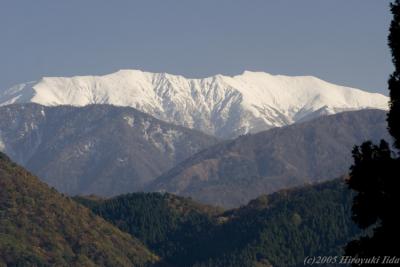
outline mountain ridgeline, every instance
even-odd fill
[[[0,107],[0,150],[6,152],[12,159],[40,177],[44,181],[58,190],[71,195],[75,194],[109,196],[138,191],[164,191],[179,195],[189,196],[201,202],[226,207],[236,207],[244,204],[261,194],[271,193],[281,189],[334,178],[346,174],[351,163],[351,147],[367,140],[388,139],[385,121],[385,111],[377,110],[367,110],[344,112],[254,134],[245,135],[230,141],[223,141],[196,131],[166,123],[128,107],[119,107],[107,105],[91,105],[83,107],[62,106],[56,107],[48,107],[32,104],[17,104]]]
[[[78,204],[70,198],[60,194],[55,190],[49,187],[28,172],[11,161],[7,156],[0,152],[0,266],[150,266],[159,261],[159,257],[148,250],[141,242],[97,216],[88,209]]]
[[[163,73],[153,73],[136,70],[122,70],[115,73],[101,76],[45,77],[39,81],[21,84],[0,92],[0,106],[15,103],[25,103],[32,102],[48,106],[66,105],[81,106],[92,104],[107,104],[132,107],[164,121],[191,128],[225,139],[232,138],[248,133],[253,133],[298,122],[305,121],[322,115],[333,114],[344,111],[363,109],[367,108],[388,109],[388,98],[380,94],[367,92],[352,88],[332,84],[311,76],[295,76],[273,75],[263,72],[254,72],[246,71],[242,74],[234,76],[217,75],[202,79],[189,79],[182,76]]]
[[[343,246],[352,238],[362,233],[351,220],[351,203],[353,195],[341,179],[332,181],[296,189],[285,190],[269,195],[264,195],[252,201],[247,205],[237,209],[225,211],[210,206],[197,204],[191,200],[166,193],[137,193],[124,195],[109,199],[84,198],[80,197],[75,199],[121,229],[134,235],[172,266],[222,266],[226,267],[267,266],[303,266],[305,256],[332,255],[343,255]]]
[[[322,117],[309,121],[240,137],[232,141],[226,141],[199,152],[160,176],[147,187],[148,191],[163,191],[185,196],[189,196],[201,202],[228,207],[237,207],[260,195],[295,186],[327,180],[346,174],[351,164],[351,150],[353,146],[368,140],[390,139],[386,128],[386,112],[378,110],[364,110],[360,111],[346,112]]]
[[[62,192],[70,194],[96,194],[107,196],[142,190],[143,186],[164,172],[193,154],[209,146],[217,143],[217,139],[197,131],[166,123],[129,107],[119,107],[108,105],[91,105],[79,108],[70,106],[47,107],[32,103],[5,106],[0,108],[0,150],[8,154],[12,159],[40,177],[47,183]]]

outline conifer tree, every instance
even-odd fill
[[[400,222],[398,214],[398,206],[400,202],[400,161],[395,152],[391,151],[389,144],[386,141],[382,140],[379,145],[375,145],[370,142],[363,143],[360,147],[356,146],[353,150],[353,154],[354,162],[350,170],[350,177],[348,181],[349,187],[359,193],[354,197],[352,210],[353,214],[353,219],[361,229],[370,229],[370,234],[350,242],[345,248],[346,254],[354,257],[393,256],[400,256],[400,249],[395,245],[400,239]],[[388,82],[390,93],[390,110],[388,114],[388,129],[393,138],[395,148],[400,149],[400,0],[396,0],[391,6],[391,10],[393,15],[388,42],[392,52],[392,58],[395,69]]]
[[[393,19],[391,23],[390,29],[390,33],[388,39],[392,54],[392,59],[395,69],[388,82],[390,94],[390,110],[388,116],[388,128],[390,133],[394,139],[395,147],[400,150],[400,1],[396,0],[391,6],[391,10],[393,15]]]

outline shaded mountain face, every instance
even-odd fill
[[[215,204],[227,207],[232,207],[241,205],[261,194],[273,192],[281,189],[303,184],[326,180],[346,174],[352,162],[351,155],[352,147],[366,140],[378,140],[382,138],[390,140],[386,128],[386,112],[377,110],[364,110],[362,111],[346,112],[329,116],[321,117],[314,120],[285,127],[272,129],[258,134],[242,136],[232,141],[227,141],[204,150],[186,160],[159,177],[146,188],[150,191],[165,191],[180,195],[192,197],[197,200],[206,203]]]
[[[152,193],[136,193],[118,196],[110,199],[75,198],[80,202],[91,208],[93,212],[118,226],[122,230],[134,235],[160,255],[173,266],[207,266],[212,267],[227,266],[302,266],[305,256],[334,255],[343,255],[342,247],[362,231],[351,221],[351,209],[353,194],[341,180],[336,180],[294,189],[285,190],[269,195],[264,195],[251,201],[239,209],[224,211],[196,203],[192,200],[168,194]]]
[[[234,77],[219,75],[202,79],[190,79],[180,76],[163,73],[151,73],[138,70],[122,70],[115,73],[102,76],[46,77],[37,82],[33,82],[17,85],[0,93],[0,105],[33,102],[48,106],[64,105],[83,106],[91,104],[108,104],[133,107],[159,119],[190,128],[196,129],[223,138],[233,138],[243,134],[257,132],[275,127],[285,126],[296,122],[305,121],[322,115],[333,114],[343,111],[369,108],[388,109],[388,97],[380,94],[369,93],[356,89],[332,84],[311,76],[299,76],[295,77],[248,71]]]
[[[93,193],[105,196],[140,190],[153,179],[179,162],[208,146],[216,144],[217,139],[199,132],[163,122],[132,108],[106,105],[92,105],[78,108],[69,106],[47,107],[35,104],[16,104],[0,108],[0,150],[5,152],[14,160],[42,178],[45,182],[63,192],[70,194],[89,194]]]
[[[0,152],[0,266],[149,266],[159,259],[152,253],[139,241],[128,234],[121,231],[71,199],[60,194],[43,183],[39,179],[9,160],[7,156]]]

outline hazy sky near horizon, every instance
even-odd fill
[[[333,83],[360,88],[365,90],[387,94],[387,78],[393,69],[387,44],[387,37],[391,16],[389,9],[390,0],[338,0],[332,1],[310,0],[297,1],[289,0],[200,0],[145,0],[141,1],[127,0],[67,0],[63,1],[45,0],[0,0],[0,90],[21,82],[36,80],[43,76],[97,75],[110,73],[122,69],[134,68],[154,72],[165,72],[196,78],[217,74],[236,75],[246,70],[265,71],[274,74],[299,75],[313,75]]]

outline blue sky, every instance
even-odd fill
[[[67,0],[63,1],[45,0],[5,0],[0,2],[0,90],[16,83],[38,79],[43,76],[63,76],[111,73],[119,69],[133,68],[156,72],[165,72],[192,77],[204,77],[219,73],[233,75],[249,70],[264,71],[275,74],[300,75],[313,75],[331,82],[386,94],[386,82],[392,67],[387,41],[388,28],[391,18],[388,0],[337,0],[333,1],[309,0],[296,1],[292,0],[198,0],[145,0],[141,1],[127,0]]]

